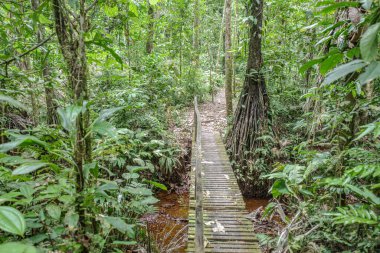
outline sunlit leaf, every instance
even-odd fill
[[[347,75],[356,71],[362,68],[367,65],[367,63],[361,60],[355,60],[346,64],[339,66],[332,71],[328,73],[323,83],[323,85],[327,85],[332,83]]]
[[[282,195],[285,195],[290,193],[290,192],[284,180],[276,180],[271,189],[272,195],[276,198]]]
[[[7,242],[9,243],[0,244],[0,253],[36,253],[39,251],[32,245],[25,244],[18,242]]]
[[[64,223],[68,226],[70,230],[72,230],[76,228],[79,220],[79,216],[78,214],[73,212],[74,211],[70,211],[68,212],[67,212],[64,219]]]
[[[29,109],[24,105],[18,101],[14,99],[11,97],[0,94],[0,102],[5,102],[17,108],[21,109],[25,111],[29,111]]]
[[[58,220],[60,219],[61,215],[61,207],[58,206],[53,204],[49,204],[46,208],[46,209],[48,213],[53,219]]]
[[[133,238],[135,237],[135,233],[133,229],[134,225],[132,225],[125,223],[125,221],[119,217],[104,216],[104,220],[108,223],[113,227],[119,231],[123,233],[127,233],[127,234],[129,238]]]
[[[48,166],[49,164],[45,162],[37,161],[31,161],[33,162],[28,162],[21,165],[15,169],[12,173],[13,175],[17,175],[26,174],[37,170],[44,167]]]
[[[12,207],[4,206],[0,206],[0,229],[10,233],[22,236],[25,233],[26,225],[24,217],[18,210]]]
[[[302,74],[313,66],[321,62],[322,61],[324,60],[322,59],[314,59],[310,61],[309,61],[303,65],[301,67],[299,70],[300,73]]]
[[[149,0],[149,3],[152,5],[156,5],[160,0]]]
[[[359,3],[357,2],[351,2],[345,1],[347,2],[342,2],[332,3],[325,7],[319,12],[322,13],[328,13],[336,10],[337,9],[341,8],[354,7],[358,7],[359,5]]]
[[[329,71],[342,61],[343,57],[343,54],[339,53],[338,54],[334,54],[330,56],[326,59],[320,64],[320,71],[322,75],[326,74]]]
[[[380,23],[376,23],[376,24],[370,26],[367,30],[362,36],[362,37],[360,41],[360,47],[362,58],[366,61],[371,61],[377,58],[378,50],[379,45],[378,36],[380,29]]]
[[[374,61],[367,67],[366,68],[364,72],[359,76],[358,81],[363,85],[375,79],[380,77],[380,62],[376,61]]]
[[[6,143],[0,145],[0,152],[4,153],[13,149],[17,147],[23,147],[31,145],[38,145],[48,148],[48,144],[46,142],[42,141],[37,138],[33,136],[25,135],[17,135],[14,141],[13,141]]]
[[[119,12],[118,6],[116,5],[113,6],[113,7],[106,5],[104,7],[104,12],[107,16],[112,18],[113,17],[117,16]]]
[[[65,108],[59,108],[57,111],[60,117],[62,127],[68,131],[71,132],[75,132],[76,128],[76,120],[79,115],[82,111],[82,106],[77,106],[73,105]]]
[[[164,185],[160,183],[150,180],[144,180],[144,182],[146,182],[162,190],[163,190],[167,191],[167,187]]]

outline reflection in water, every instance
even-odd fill
[[[147,222],[151,239],[157,252],[185,252],[187,237],[188,213],[189,199],[188,192],[180,195],[173,193],[159,192],[156,197],[161,201],[156,204],[158,210],[155,214],[151,214],[143,219]]]

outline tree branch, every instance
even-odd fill
[[[19,55],[4,61],[0,62],[0,66],[5,64],[7,65],[16,60],[17,59],[29,54],[30,53],[43,45],[47,42],[52,38],[54,34],[51,34],[49,37],[37,44],[31,48],[27,51]]]
[[[88,12],[97,4],[98,0],[94,0],[94,2],[87,8],[85,10],[86,14]]]

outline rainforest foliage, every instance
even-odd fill
[[[378,252],[380,239],[380,56],[379,52],[380,0],[332,0],[322,1],[300,0],[68,0],[1,0],[0,7],[0,252],[120,252],[152,250],[142,215],[155,211],[155,192],[186,185],[186,153],[173,133],[186,115],[185,111],[196,95],[202,101],[213,97],[218,90],[225,88],[228,124],[223,135],[243,195],[273,198],[262,214],[263,219],[280,218],[282,226],[278,233],[257,233],[264,250],[279,252]]]

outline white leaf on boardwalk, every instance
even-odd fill
[[[224,177],[228,180],[231,178],[227,175],[224,175]]]
[[[225,229],[223,225],[219,222],[216,220],[215,221],[216,226],[212,227],[214,228],[212,229],[214,233],[217,232],[225,233]]]
[[[213,221],[212,221],[205,222],[205,225],[210,226],[216,222]]]
[[[210,196],[210,191],[206,190],[204,193],[204,197],[209,198]]]

